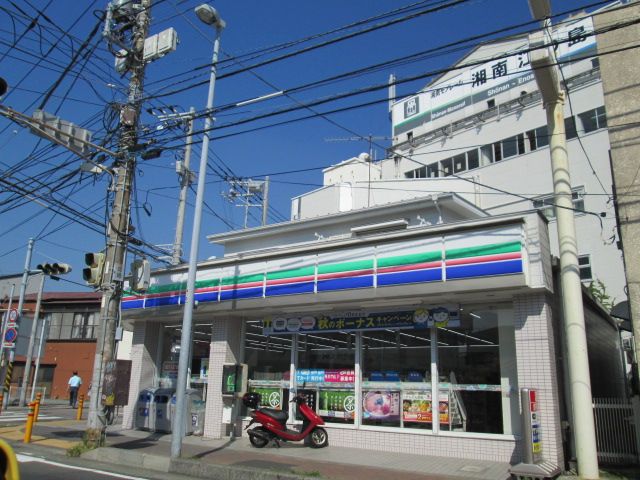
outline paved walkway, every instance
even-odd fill
[[[253,448],[246,438],[213,440],[195,436],[186,437],[183,443],[183,462],[170,462],[170,435],[133,430],[125,430],[116,425],[109,428],[106,448],[86,453],[83,457],[103,462],[132,465],[164,472],[170,471],[208,478],[292,478],[311,477],[336,480],[381,480],[399,477],[405,480],[500,480],[509,478],[508,464],[501,462],[479,461],[408,454],[389,453],[360,449],[329,446],[322,449],[311,449],[299,443],[284,443],[280,449],[270,445],[262,449]],[[40,420],[33,428],[32,445],[66,450],[81,441],[87,422],[75,420],[75,411],[64,406],[53,405],[42,408]],[[24,435],[24,410],[15,408],[0,414],[0,437],[19,445]]]

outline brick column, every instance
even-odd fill
[[[204,436],[212,438],[221,438],[226,436],[230,427],[222,422],[222,413],[225,406],[233,406],[233,399],[222,397],[222,368],[224,363],[239,363],[241,358],[242,319],[234,318],[222,318],[214,320],[212,327],[212,336],[210,349],[206,406]]]
[[[128,405],[123,408],[123,427],[129,429],[134,428],[136,405],[140,390],[145,388],[154,386],[154,383],[158,376],[159,368],[156,364],[159,336],[164,332],[161,324],[143,321],[137,321],[134,325],[131,353],[131,376],[129,390]]]
[[[538,407],[541,418],[543,458],[563,468],[564,464],[561,425],[559,409],[559,389],[563,387],[558,384],[558,374],[556,368],[556,357],[550,300],[544,293],[516,296],[513,301],[518,378],[519,388],[532,388],[537,390],[538,398]]]

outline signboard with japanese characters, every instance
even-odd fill
[[[403,417],[404,422],[429,423],[433,423],[433,405],[431,392],[419,391],[407,391],[403,393],[402,401]],[[449,394],[445,392],[439,394],[438,411],[441,424],[449,424]]]
[[[485,101],[505,92],[514,91],[513,95],[519,95],[524,85],[535,81],[528,54],[529,44],[524,38],[520,44],[505,46],[505,51],[480,64],[471,65],[460,73],[439,83],[430,86],[422,92],[395,103],[392,108],[394,135],[398,135],[430,122],[433,122],[482,102],[482,110],[487,109]],[[569,61],[578,58],[587,57],[591,52],[595,52],[595,40],[593,21],[589,17],[565,24],[556,29],[552,35],[557,57],[566,76],[571,75],[573,66]],[[466,114],[473,114],[472,109]]]
[[[263,334],[267,335],[278,334],[309,333],[397,329],[418,329],[427,328],[435,325],[439,327],[456,327],[460,326],[459,310],[457,305],[439,305],[435,306],[427,306],[415,310],[383,312],[365,312],[359,311],[330,314],[308,315],[300,317],[267,317],[263,319]]]

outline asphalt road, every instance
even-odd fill
[[[58,480],[77,479],[96,480],[119,479],[142,480],[142,477],[119,474],[96,469],[66,465],[41,458],[22,455],[18,455],[18,460],[20,468],[21,478],[25,480],[38,479]],[[145,480],[152,478],[146,477]]]

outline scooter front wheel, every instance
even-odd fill
[[[248,431],[249,438],[250,442],[254,447],[258,448],[262,448],[266,446],[269,442],[265,437],[269,437],[271,434],[263,427],[257,427]],[[252,432],[256,432],[257,434],[252,435]]]
[[[315,427],[311,432],[308,437],[308,445],[313,448],[322,448],[328,446],[328,433],[324,428],[320,427]]]

